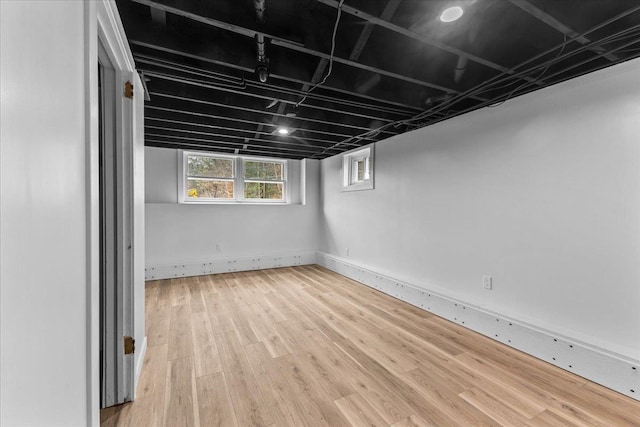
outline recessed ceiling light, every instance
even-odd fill
[[[443,12],[440,16],[440,20],[445,23],[452,22],[460,18],[463,14],[463,10],[461,7],[455,6],[456,7],[451,7],[443,11]]]
[[[291,131],[287,128],[283,127],[279,127],[277,130],[277,133],[281,135],[288,135],[290,132]]]

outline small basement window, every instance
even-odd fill
[[[207,153],[183,151],[181,166],[181,182],[179,198],[180,203],[243,203],[287,203],[286,190],[286,160],[255,157],[247,157]]]
[[[190,200],[222,200],[226,201],[235,199],[234,191],[235,163],[234,159],[230,157],[223,157],[185,153],[185,199]]]
[[[363,148],[343,154],[343,191],[368,190],[374,188],[374,181],[373,177],[374,173],[373,160],[373,144]]]
[[[244,199],[249,200],[284,200],[284,186],[285,188],[284,174],[285,166],[283,161],[264,160],[254,159],[242,159],[244,168]]]

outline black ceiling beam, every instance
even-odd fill
[[[167,123],[174,125],[183,126],[200,127],[210,129],[215,129],[225,131],[251,133],[255,133],[255,131],[250,129],[236,128],[193,122],[189,122],[164,118],[145,115],[145,121],[149,121]],[[332,144],[338,141],[306,137],[296,135],[296,139],[324,144]],[[261,136],[274,136],[273,132],[262,132],[257,133]],[[257,124],[263,124],[265,123],[255,122]]]
[[[318,151],[327,148],[326,146],[303,143],[299,142],[297,143],[286,141],[281,141],[266,139],[254,138],[250,138],[205,132],[193,131],[182,129],[159,127],[160,126],[145,125],[145,129],[149,129],[152,131],[162,131],[207,137],[234,139],[238,139],[242,141],[237,143],[239,145],[243,145],[263,147],[267,146],[271,147],[275,144],[283,147],[273,147],[288,151],[301,151],[300,147],[309,148],[305,151]],[[150,132],[147,136],[161,136]],[[174,136],[163,133],[163,136],[170,138]],[[251,141],[258,143],[267,143],[265,144],[252,144]],[[292,146],[297,148],[289,148],[285,146]],[[292,139],[295,137],[289,137]]]
[[[354,61],[358,60],[375,26],[371,24],[366,24],[362,30],[358,39],[349,56],[349,60]],[[329,60],[325,58],[321,58],[312,77],[311,84],[317,83],[321,78],[329,62]],[[395,12],[401,0],[389,0],[381,16],[384,19],[390,19]],[[302,88],[303,91],[308,91],[310,84],[305,83]],[[306,96],[312,97],[311,93]]]
[[[419,127],[429,126],[447,119],[467,113],[477,108],[476,106],[472,108],[468,108],[457,111],[454,115],[445,117],[439,117],[421,123]],[[605,56],[606,52],[602,52],[593,57],[586,59],[554,74],[560,74],[565,72],[570,69],[576,68],[600,58]],[[601,69],[600,65],[588,70],[584,70],[578,74],[570,76],[554,82],[554,84],[564,81]],[[613,53],[623,49],[634,44],[640,43],[640,37],[632,41],[618,47],[609,51]],[[532,91],[528,84],[529,89],[523,88],[521,92],[518,93],[518,96]],[[490,105],[490,101],[480,106],[482,107]],[[623,62],[628,59],[620,59],[616,62]],[[591,50],[588,47],[587,50]]]
[[[295,149],[278,147],[271,144],[264,145],[260,144],[253,144],[246,142],[242,142],[224,141],[219,138],[217,139],[212,139],[189,137],[170,135],[162,134],[146,133],[146,138],[158,140],[157,138],[168,139],[176,143],[182,141],[198,143],[205,143],[213,148],[217,147],[239,149],[261,149],[274,150],[286,155],[293,153],[306,156],[313,155],[318,153],[322,150],[314,149]]]
[[[630,27],[569,52],[555,57],[543,63],[535,65],[521,71],[516,71],[556,51],[573,42],[575,38],[585,36],[601,29],[625,17],[640,11],[640,6],[635,6],[621,13],[598,24],[588,30],[534,56],[509,69],[517,74],[505,78],[504,75],[496,76],[468,90],[463,94],[446,101],[441,104],[428,109],[409,120],[402,121],[403,124],[409,125],[418,121],[442,112],[453,105],[468,99],[469,95],[492,85],[499,84],[503,79],[518,77],[562,61],[571,56],[589,49],[597,45],[606,43],[634,32],[640,29],[640,24]],[[446,117],[439,117],[434,120],[423,123],[418,127],[423,127],[450,118],[499,102],[505,101],[504,94],[486,102],[446,114]],[[640,42],[640,38],[611,50],[613,52]],[[367,134],[362,134],[337,143],[333,148],[354,139],[358,139]],[[579,65],[599,59],[603,54],[598,55],[582,61]],[[383,130],[390,125],[386,125],[370,132],[375,132]],[[531,90],[525,90],[517,94],[521,95]],[[577,65],[572,65],[562,71],[573,68]],[[318,156],[323,157],[322,152]]]
[[[459,94],[460,91],[449,88],[422,80],[403,75],[353,61],[341,58],[334,55],[333,61],[338,63],[389,77],[400,80],[420,86],[426,87],[450,94]],[[307,48],[298,46],[294,47],[281,42],[277,40],[272,40],[271,44],[287,48],[312,55],[329,60],[331,55],[327,54]]]
[[[275,152],[269,149],[263,150],[247,147],[246,149],[241,146],[239,147],[228,147],[220,145],[212,145],[185,141],[178,143],[170,141],[163,141],[151,138],[145,140],[145,146],[167,148],[217,152],[228,153],[241,154],[258,155],[290,159],[298,159],[308,158],[307,154],[300,153],[296,154],[290,154]]]
[[[218,85],[214,82],[209,82],[178,76],[161,73],[142,67],[138,67],[138,70],[142,70],[147,76],[205,88],[215,90],[266,100],[276,100],[285,105],[296,106],[296,101],[276,97],[268,95],[264,95],[245,90],[240,90],[229,87]],[[311,104],[303,104],[305,108],[313,109],[338,114],[373,120],[378,120],[382,122],[391,122],[395,120],[386,117],[382,117],[359,113],[351,111]]]
[[[161,107],[145,104],[145,109],[165,112],[173,114],[182,114],[201,118],[210,119],[229,121],[236,123],[242,123],[256,125],[262,123],[262,122],[255,121],[224,116],[215,115],[204,113],[178,109]],[[353,135],[321,130],[306,128],[303,130],[307,133],[320,134],[320,135],[333,136],[341,138],[347,138]],[[279,126],[272,123],[264,123],[264,125],[276,128]]]
[[[330,59],[331,55],[305,47],[299,43],[279,37],[270,34],[262,31],[252,29],[210,18],[205,17],[186,11],[149,0],[132,0],[133,2],[160,9],[173,14],[221,29],[239,34],[248,37],[253,38],[257,35],[261,35],[270,39],[272,45],[277,46],[322,58]],[[460,91],[422,80],[370,66],[354,61],[334,56],[332,61],[356,68],[375,73],[417,85],[429,88],[450,94],[457,94],[461,93]],[[482,97],[480,100],[486,100]]]
[[[330,60],[321,57],[315,70],[310,83],[303,84],[301,90],[304,92],[303,95],[308,98],[313,99],[314,95],[309,92],[310,87],[320,81]],[[374,25],[368,24],[363,28],[357,41],[348,58],[353,61],[357,61],[373,30]],[[395,12],[401,0],[389,0],[382,14],[383,19],[390,19]],[[284,109],[284,105],[280,105],[278,109],[278,113],[282,113]],[[262,124],[258,127],[258,131],[262,131]]]
[[[186,65],[151,56],[136,53],[133,56],[137,63],[147,64],[204,77],[222,80],[225,85],[239,87],[241,86],[284,93],[288,95],[305,95],[304,91],[277,85],[252,81],[241,78],[232,78],[225,74],[218,73],[202,68],[191,67]],[[317,101],[334,103],[353,107],[402,116],[411,115],[410,111],[406,111],[355,101],[351,101],[330,96],[320,95],[314,93],[307,96]]]
[[[222,141],[219,139],[212,139],[167,135],[150,133],[146,133],[146,137],[151,139],[160,138],[165,138],[178,141],[183,141],[212,144],[212,148],[217,145],[222,146],[227,146],[227,148],[234,148],[247,149],[250,147],[254,149],[260,149],[261,148],[280,151],[284,154],[289,153],[298,153],[302,155],[312,155],[317,154],[322,151],[335,150],[330,147],[316,147],[300,145],[298,149],[279,147],[272,141],[266,141],[272,144],[252,144],[248,142],[242,142]]]
[[[375,26],[373,23],[368,22],[363,28],[357,41],[352,49],[349,59],[354,61],[358,60],[372,33]],[[382,13],[380,19],[387,21],[391,19],[400,4],[402,0],[389,0]]]
[[[195,103],[228,109],[232,109],[239,110],[262,115],[274,115],[274,113],[235,105],[219,103],[192,98],[156,92],[151,92],[150,95],[188,102]],[[289,120],[304,121],[338,127],[364,131],[371,130],[367,127],[354,125],[327,121],[323,120],[298,116],[288,116],[285,114],[279,114],[278,117],[282,117]],[[385,132],[391,134],[396,134],[393,132]]]
[[[288,44],[301,46],[300,43],[276,36],[265,32],[252,29],[206,17],[154,1],[150,0],[130,0],[133,2],[144,5],[176,15],[199,22],[203,24],[211,26],[246,36],[250,38],[254,39],[256,35],[261,35],[272,40],[279,40]]]
[[[129,43],[136,46],[160,51],[174,55],[182,56],[188,58],[208,63],[249,73],[253,73],[253,69],[247,67],[193,54],[137,40],[130,40]],[[382,104],[391,105],[416,112],[422,111],[422,109],[414,106],[398,102],[374,97],[356,92],[338,88],[327,85],[320,87],[325,90],[364,99]],[[285,81],[302,85],[309,85],[310,83],[296,78],[274,74],[270,74],[270,78]]]
[[[300,95],[306,95],[304,89],[300,90],[272,84],[257,82],[240,78],[230,78],[229,76],[214,72],[205,69],[188,66],[159,58],[141,54],[134,54],[134,58],[136,62],[160,67],[208,78],[223,80],[225,86],[238,86],[249,87],[261,90],[278,92],[293,96]],[[361,109],[366,109],[380,113],[402,116],[407,116],[412,114],[412,112],[362,102],[345,100],[345,99],[311,93],[307,98],[322,102],[334,103]],[[293,102],[282,100],[289,103]]]
[[[444,51],[454,54],[490,68],[494,69],[503,73],[508,73],[509,69],[493,62],[453,47],[424,35],[420,34],[364,12],[355,8],[342,4],[334,0],[317,0],[318,2],[334,8],[341,8],[344,12],[373,24],[380,26],[389,30],[429,45]],[[525,80],[534,82],[536,81],[528,77],[524,77]]]
[[[513,4],[534,17],[568,37],[573,38],[580,44],[588,44],[592,41],[586,37],[580,36],[578,32],[537,7],[526,0],[508,0]],[[595,46],[588,50],[590,50],[599,54],[603,53],[603,57],[611,61],[618,61],[620,58],[613,54],[607,53],[605,49],[599,46]]]
[[[634,39],[617,47],[604,52],[596,53],[597,56],[585,59],[577,63],[568,66],[560,70],[546,76],[543,76],[542,80],[547,80],[561,75],[572,69],[578,68],[601,57],[605,57],[606,53],[614,53],[636,44],[640,44],[640,35]],[[617,63],[625,61],[630,58],[623,59],[618,59]],[[548,84],[555,84],[560,81],[554,81]],[[576,78],[575,74],[569,78]],[[586,74],[586,72],[582,72],[584,73],[579,74]]]

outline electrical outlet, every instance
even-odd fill
[[[216,251],[222,251],[222,243],[217,243],[216,246]]]
[[[348,248],[346,248],[346,256],[349,256],[350,254],[350,249]]]
[[[482,278],[482,285],[483,289],[488,290],[492,290],[492,277],[487,275],[483,275]]]

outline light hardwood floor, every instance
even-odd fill
[[[103,426],[394,426],[466,426],[489,425],[526,426],[640,426],[640,403],[538,360],[318,266],[297,267],[148,282],[146,287],[147,353],[135,402],[101,412]]]

